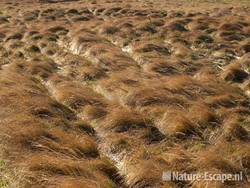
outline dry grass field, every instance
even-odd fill
[[[245,0],[22,0],[0,0],[0,188],[183,188],[187,187],[198,188],[250,187],[250,1]],[[242,181],[163,181],[162,173],[167,171],[193,173],[235,174],[243,173]]]

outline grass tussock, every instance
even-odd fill
[[[143,161],[138,161],[138,163],[136,164],[132,164],[135,166],[128,166],[129,170],[131,168],[133,169],[129,171],[132,173],[128,174],[127,180],[128,178],[128,184],[135,188],[148,187],[157,187],[157,185],[159,186],[158,182],[160,182],[161,174],[161,167],[156,163],[151,162],[153,161],[146,161],[141,160]],[[137,167],[140,166],[140,168]]]
[[[55,159],[48,156],[41,156],[39,157],[31,157],[30,161],[32,165],[31,164],[30,170],[35,171],[42,171],[53,175],[54,174],[66,176],[82,176],[83,178],[87,178],[87,177],[92,175],[87,170],[89,167],[86,166],[85,170],[82,166],[80,166],[81,163],[74,162],[73,160],[66,160],[68,159],[63,160],[59,158]]]
[[[170,106],[173,105],[181,105],[179,106],[185,105],[185,101],[180,98],[174,97],[175,96],[170,96],[168,92],[160,88],[161,89],[153,88],[155,89],[150,89],[146,88],[146,89],[141,88],[139,91],[136,91],[136,90],[131,94],[127,96],[126,103],[127,105],[137,107],[142,107],[162,105]]]
[[[56,85],[55,96],[57,100],[61,101],[67,106],[75,110],[80,110],[78,109],[85,107],[83,106],[90,105],[101,106],[105,105],[105,103],[98,94],[95,93],[90,89],[89,88],[82,85],[76,84],[78,83],[65,82],[61,82]]]
[[[184,112],[172,111],[174,112],[169,111],[171,112],[166,112],[166,113],[161,121],[161,125],[160,127],[161,131],[168,135],[184,138],[188,137],[192,135],[198,135],[199,133],[197,125],[196,125],[186,117],[185,118]]]
[[[230,65],[227,67],[225,69],[222,75],[222,77],[225,81],[229,81],[233,82],[240,83],[244,82],[249,76],[249,74],[243,70],[241,69],[240,64],[233,64],[235,65]]]
[[[191,120],[196,123],[200,125],[200,126],[204,126],[210,123],[214,123],[217,122],[217,118],[215,113],[212,112],[212,111],[207,105],[203,104],[195,104],[189,109],[189,113],[188,115]]]
[[[69,157],[75,158],[94,157],[98,157],[97,147],[92,138],[86,135],[82,135],[81,136],[71,133],[66,134],[59,129],[51,129],[50,132],[46,131],[41,128],[31,127],[33,128],[23,128],[19,133],[18,131],[16,136],[15,143],[17,144],[19,143],[22,148],[27,150],[28,149],[35,151],[45,151],[60,155],[60,154],[65,155]]]
[[[91,136],[95,135],[96,133],[96,132],[93,128],[92,126],[87,123],[83,121],[78,121],[74,123],[74,126],[75,128],[80,130],[81,132],[86,133]]]
[[[238,172],[240,172],[239,171],[238,167],[233,164],[232,163],[232,162],[226,159],[221,156],[220,156],[213,152],[209,152],[209,151],[201,154],[197,160],[197,165],[198,163],[201,169],[203,168],[210,169],[215,169],[219,171],[220,172],[226,173],[230,173],[234,174]]]
[[[139,129],[143,129],[151,125],[151,122],[145,118],[144,118],[138,113],[134,111],[128,110],[120,110],[116,109],[118,110],[114,110],[110,115],[106,117],[107,121],[105,124],[104,128],[107,130],[112,130],[115,132],[120,133],[134,130]]]
[[[241,66],[244,71],[249,74],[250,72],[250,59],[246,60],[244,60],[241,62]]]
[[[224,120],[223,127],[224,125],[224,132],[226,139],[230,140],[234,139],[238,139],[239,140],[245,141],[249,140],[249,131],[246,130],[242,124],[242,120],[240,116],[234,115],[232,115],[230,116]]]
[[[107,112],[104,108],[96,106],[90,105],[86,105],[88,106],[84,107],[84,111],[81,113],[81,117],[84,119],[89,120],[95,120],[105,117],[107,114]]]

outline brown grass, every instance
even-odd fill
[[[249,74],[240,68],[240,64],[235,64],[235,65],[226,67],[223,73],[222,78],[227,81],[229,81],[241,83],[248,78]]]
[[[91,105],[102,106],[104,105],[104,102],[102,100],[99,95],[95,94],[91,89],[82,85],[80,85],[76,83],[66,82],[60,82],[62,83],[58,83],[55,88],[55,96],[57,100],[62,101],[63,101],[64,104],[75,110],[78,110],[83,107],[87,105]]]
[[[249,33],[250,29],[249,16],[249,3],[241,1],[208,0],[130,1],[91,0],[87,1],[56,1],[52,3],[27,0],[21,2],[2,0],[0,4],[0,72],[0,187],[27,187],[90,188],[99,187],[103,188],[128,187],[134,188],[193,187],[249,187],[247,180],[250,166],[249,139],[250,106],[249,99],[250,94]],[[162,181],[163,171],[174,171],[191,173],[243,173],[243,182],[228,181],[224,183],[211,181]]]
[[[195,104],[190,108],[189,115],[190,119],[191,119],[196,123],[202,126],[207,125],[209,123],[215,123],[217,120],[215,113],[213,112],[212,111],[207,105],[203,104]]]
[[[174,111],[172,112],[168,112],[165,114],[163,119],[161,123],[161,130],[165,133],[169,135],[171,135],[179,137],[187,137],[194,134],[194,135],[197,134],[197,128],[195,124],[188,120],[183,114],[183,112]]]
[[[117,132],[125,132],[136,129],[143,129],[150,125],[151,124],[150,121],[145,119],[139,115],[136,111],[124,110],[125,111],[120,110],[116,110],[110,114],[111,115],[107,117],[108,119],[105,126],[101,128],[105,129],[105,131],[111,130]]]

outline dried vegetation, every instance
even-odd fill
[[[16,187],[101,188],[124,187],[138,188],[183,187],[249,187],[250,167],[250,133],[250,26],[249,3],[231,0],[229,4],[224,1],[190,1],[146,1],[132,0],[126,1],[90,0],[86,1],[76,0],[20,1],[2,0],[0,4],[0,138],[0,187]],[[243,181],[227,181],[223,183],[211,181],[162,181],[163,171],[226,173],[243,173]]]

